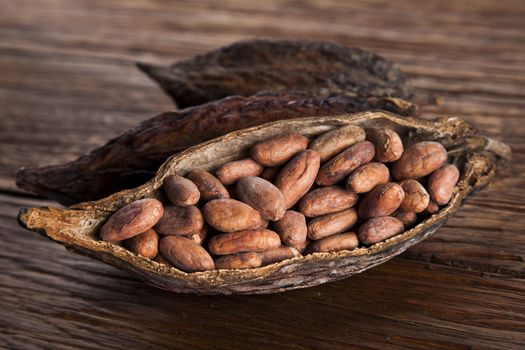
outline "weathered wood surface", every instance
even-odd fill
[[[0,192],[0,263],[3,269],[0,278],[0,348],[97,348],[119,349],[142,348],[308,348],[341,349],[352,348],[524,348],[525,342],[525,111],[525,4],[520,1],[443,1],[437,2],[335,1],[193,2],[136,0],[125,2],[65,0],[27,1],[0,0]],[[60,246],[19,228],[15,220],[18,207],[50,203],[23,195],[14,187],[13,175],[18,167],[59,163],[77,157],[147,117],[173,107],[168,98],[133,66],[136,60],[165,64],[244,38],[257,36],[331,39],[343,44],[374,50],[394,60],[408,73],[420,95],[437,94],[445,99],[444,105],[424,108],[425,116],[459,115],[471,121],[490,136],[504,140],[514,148],[514,160],[503,179],[471,200],[439,233],[398,258],[361,275],[332,284],[277,295],[226,297],[202,297],[172,294],[150,288],[126,274],[92,260],[69,253]]]

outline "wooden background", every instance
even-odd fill
[[[246,1],[238,0],[204,1],[0,0],[0,315],[0,348],[27,349],[239,349],[243,348],[336,349],[360,348],[387,349],[521,349],[525,348],[525,2],[519,0],[375,1]],[[16,190],[12,176],[19,166],[44,165],[72,160],[147,117],[172,108],[170,100],[133,65],[138,60],[164,64],[209,50],[239,39],[261,36],[330,39],[346,45],[371,49],[397,62],[411,79],[420,94],[433,93],[446,99],[443,106],[425,108],[425,117],[459,115],[473,122],[485,133],[511,144],[515,159],[507,176],[473,199],[438,234],[399,257],[361,275],[332,284],[268,296],[203,297],[158,291],[111,267],[65,251],[63,247],[18,227],[15,218],[19,207],[50,204]]]

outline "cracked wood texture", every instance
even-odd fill
[[[525,348],[525,116],[525,5],[521,0],[438,1],[282,1],[246,2],[234,0],[204,1],[0,0],[0,209],[0,310],[0,348],[27,349],[187,349],[287,348],[292,349],[514,349]],[[261,36],[326,39],[375,51],[395,61],[412,81],[419,96],[436,95],[444,98],[444,105],[423,108],[425,118],[460,114],[488,135],[505,141],[513,147],[514,161],[499,182],[470,200],[449,223],[431,238],[381,266],[354,277],[331,284],[274,295],[254,296],[211,296],[177,295],[152,288],[109,266],[65,251],[63,247],[18,227],[15,218],[19,207],[53,204],[17,191],[14,185],[14,173],[18,167],[52,164],[71,160],[148,117],[173,108],[169,98],[133,66],[136,60],[164,65],[242,39]]]

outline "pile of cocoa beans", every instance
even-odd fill
[[[452,164],[447,164],[447,151],[440,143],[428,141],[412,144],[405,149],[400,137],[394,130],[379,128],[366,130],[358,126],[348,125],[325,133],[312,140],[300,134],[288,133],[254,144],[247,158],[222,164],[213,174],[203,169],[194,169],[184,176],[168,175],[163,182],[164,200],[148,198],[133,202],[114,213],[100,229],[101,239],[111,242],[123,241],[126,248],[142,256],[187,272],[192,272],[216,269],[236,269],[255,268],[306,254],[348,250],[377,243],[404,232],[405,228],[415,225],[420,218],[433,214],[449,202],[460,175],[458,168]]]

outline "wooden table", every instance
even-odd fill
[[[436,349],[525,349],[525,3],[519,0],[441,1],[269,1],[246,2],[238,0],[206,1],[0,0],[0,267],[0,347],[18,349],[165,349],[253,349],[257,348],[322,349],[372,348],[377,349],[421,348]],[[507,176],[468,202],[455,218],[430,239],[397,258],[359,276],[328,285],[267,296],[208,296],[178,295],[150,288],[127,274],[93,260],[69,253],[61,246],[20,228],[15,219],[19,207],[51,204],[15,189],[13,178],[18,167],[65,162],[76,158],[145,118],[173,108],[168,98],[133,66],[136,60],[167,64],[243,38],[260,36],[329,39],[346,45],[368,48],[396,61],[410,77],[419,94],[434,94],[445,98],[445,105],[424,108],[424,117],[458,115],[470,120],[485,133],[511,144],[515,157]]]

